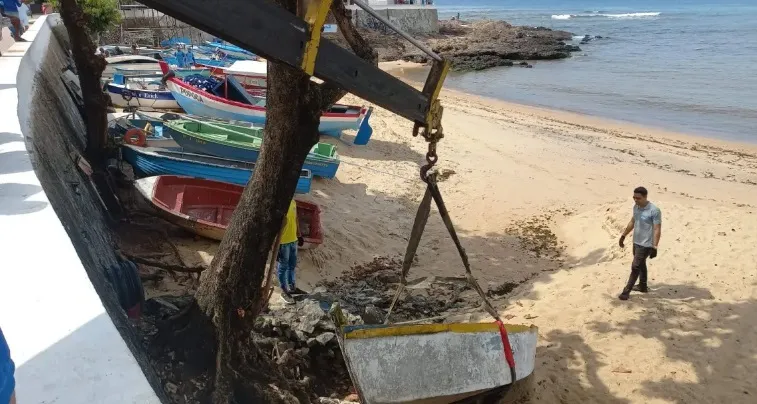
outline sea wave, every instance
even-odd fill
[[[566,20],[576,18],[601,18],[626,19],[641,18],[658,17],[662,12],[643,12],[635,13],[613,14],[606,14],[598,12],[591,12],[593,13],[581,14],[568,14],[552,15],[551,18],[557,20]]]

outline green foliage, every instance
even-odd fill
[[[77,0],[87,19],[87,27],[91,35],[98,35],[106,32],[117,25],[121,22],[121,15],[118,0]],[[60,7],[60,0],[49,0],[49,2],[57,11]]]

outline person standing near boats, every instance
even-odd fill
[[[619,296],[619,300],[628,300],[632,289],[644,293],[648,293],[646,258],[654,259],[657,255],[657,250],[661,235],[661,210],[647,199],[648,193],[647,189],[643,187],[637,187],[634,191],[633,198],[635,203],[632,217],[619,240],[619,247],[624,248],[625,237],[633,230],[633,259],[630,276],[627,284]],[[639,286],[635,285],[638,278]]]
[[[295,302],[293,295],[307,294],[308,293],[295,286],[295,271],[297,263],[297,248],[303,244],[303,238],[299,236],[297,219],[296,202],[292,199],[284,220],[280,236],[280,245],[277,258],[277,273],[282,292],[282,298],[286,303],[291,304]]]

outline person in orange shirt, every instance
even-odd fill
[[[308,293],[295,286],[295,271],[297,263],[297,246],[303,244],[303,239],[299,236],[297,219],[296,204],[293,199],[290,204],[284,220],[280,238],[280,245],[277,258],[277,273],[282,292],[282,298],[286,303],[293,304],[295,301],[292,295],[305,294]]]

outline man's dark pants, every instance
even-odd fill
[[[631,272],[628,282],[623,292],[625,294],[629,294],[638,279],[641,290],[647,288],[647,268],[646,261],[654,248],[641,246],[634,243],[633,248],[633,252],[634,258],[632,263]]]

